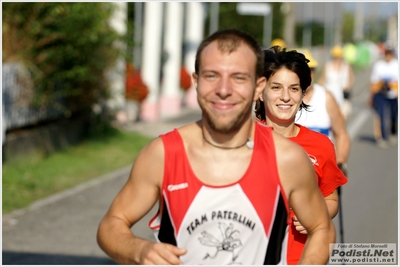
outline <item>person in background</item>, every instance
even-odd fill
[[[264,60],[262,47],[253,37],[244,32],[232,28],[215,32],[200,43],[196,54],[195,71],[192,75],[202,113],[202,119],[173,130],[153,140],[140,152],[133,165],[129,179],[112,203],[110,208],[100,223],[97,235],[98,245],[116,262],[124,264],[153,264],[218,265],[239,264],[243,265],[286,264],[286,253],[289,206],[293,209],[307,232],[307,242],[300,263],[305,264],[327,264],[329,257],[329,244],[335,242],[335,230],[322,195],[318,188],[312,163],[303,149],[266,126],[254,121],[252,117],[252,105],[266,85],[266,80],[263,76]],[[130,228],[151,210],[157,202],[160,209],[148,225],[154,230],[158,242],[152,242],[133,235]]]
[[[308,49],[300,50],[306,57],[309,60],[308,65],[311,70],[311,74],[312,82],[305,92],[303,99],[303,102],[309,106],[309,111],[299,110],[296,117],[296,123],[303,125],[312,130],[317,131],[326,135],[334,142],[337,156],[336,159],[343,171],[347,172],[347,161],[350,153],[351,143],[350,137],[346,128],[345,121],[340,111],[340,109],[331,92],[327,91],[324,87],[316,83],[314,83],[315,73],[318,63],[311,53]]]
[[[286,48],[286,43],[283,39],[279,38],[276,38],[272,40],[271,43],[270,47],[278,46],[281,49]]]
[[[355,80],[353,71],[351,65],[344,61],[343,56],[343,49],[341,45],[337,45],[332,48],[330,52],[331,56],[331,60],[326,62],[323,68],[320,78],[317,83],[321,85],[325,88],[332,93],[340,108],[342,115],[346,121],[351,112],[351,108],[350,95]]]
[[[398,96],[398,85],[399,73],[398,60],[395,58],[393,49],[386,49],[384,53],[384,58],[374,63],[370,78],[371,87],[370,85],[370,93],[369,104],[375,111],[379,118],[378,123],[379,126],[378,133],[375,129],[375,136],[378,146],[385,149],[389,140],[392,144],[397,144]],[[390,122],[390,134],[387,123],[388,119]]]
[[[301,146],[307,153],[314,167],[316,173],[319,188],[324,197],[331,218],[335,217],[338,211],[338,195],[336,189],[346,183],[347,179],[336,163],[336,156],[333,144],[326,135],[316,132],[296,123],[295,120],[298,110],[307,110],[308,106],[302,101],[304,92],[305,93],[311,82],[311,71],[307,64],[307,60],[304,55],[293,50],[280,49],[276,46],[264,51],[265,56],[264,63],[265,67],[264,74],[267,80],[267,85],[257,101],[255,111],[255,115],[258,120],[272,127],[278,133]],[[288,264],[298,264],[307,240],[307,231],[303,226],[297,215],[292,209],[290,212],[291,226],[289,230],[288,248]]]

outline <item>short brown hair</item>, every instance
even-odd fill
[[[201,54],[205,47],[214,41],[218,40],[218,48],[222,51],[233,52],[243,43],[247,45],[252,49],[256,56],[256,67],[255,65],[256,73],[256,79],[262,77],[264,68],[264,57],[262,47],[258,41],[253,37],[247,33],[244,32],[237,29],[223,29],[215,32],[201,42],[197,50],[195,62],[195,70],[196,74],[199,74],[200,63],[200,58]]]

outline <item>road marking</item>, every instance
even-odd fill
[[[353,140],[365,122],[372,114],[371,110],[369,109],[363,109],[356,115],[347,128],[347,130],[350,136],[350,139]]]

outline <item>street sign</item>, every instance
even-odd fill
[[[271,8],[270,4],[264,3],[238,3],[236,9],[237,9],[237,13],[241,15],[256,15],[265,16],[269,14],[271,12]]]
[[[243,15],[264,16],[263,35],[263,43],[264,47],[269,47],[271,42],[272,32],[272,21],[273,11],[272,13],[271,5],[267,3],[238,3],[236,7],[237,13],[241,15]]]

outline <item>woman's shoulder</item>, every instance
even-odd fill
[[[300,127],[300,131],[301,135],[307,137],[307,139],[315,140],[315,144],[318,145],[325,144],[330,146],[332,144],[333,146],[333,144],[329,137],[324,134],[321,133],[310,129],[305,126],[297,124],[296,125]]]
[[[324,134],[323,134],[300,125],[300,132],[297,138],[292,140],[302,146],[309,154],[318,155],[323,156],[323,158],[329,158],[332,154],[336,153],[334,145],[330,138]]]

